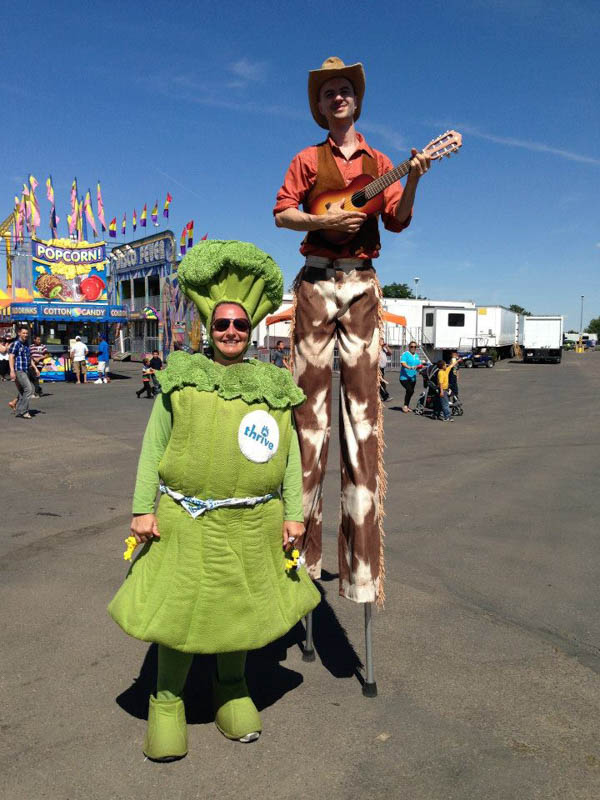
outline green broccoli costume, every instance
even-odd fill
[[[176,352],[169,357],[167,369],[157,374],[162,390],[153,407],[140,456],[133,507],[134,514],[152,513],[160,478],[161,496],[156,514],[160,536],[145,545],[109,606],[109,614],[127,633],[139,639],[160,644],[157,695],[151,698],[144,753],[153,759],[166,760],[182,757],[187,751],[185,715],[181,696],[193,653],[218,653],[215,686],[216,725],[229,738],[247,741],[257,737],[261,729],[258,713],[248,694],[244,676],[246,650],[260,648],[283,635],[319,603],[319,595],[303,567],[288,571],[282,545],[283,520],[302,521],[302,482],[298,442],[292,419],[292,408],[305,400],[288,371],[252,359],[224,366],[199,355]],[[239,242],[205,241],[193,248],[180,264],[178,275],[181,287],[194,302],[209,331],[215,306],[224,301],[242,305],[253,327],[282,301],[282,274],[273,260],[253,245]]]

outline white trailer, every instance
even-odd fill
[[[563,317],[558,315],[547,315],[545,316],[525,316],[523,322],[523,362],[536,362],[545,361],[560,363],[562,354],[563,334]]]
[[[498,359],[510,357],[514,354],[514,347],[518,342],[519,329],[520,325],[519,315],[509,309],[502,306],[477,306],[477,339],[487,339],[487,347],[496,349]]]
[[[466,347],[471,351],[473,342],[477,341],[477,308],[471,307],[457,306],[453,307],[428,305],[423,307],[422,315],[422,340],[423,346],[432,360],[436,360],[449,352]]]
[[[382,301],[383,310],[397,315],[404,316],[406,320],[406,328],[402,329],[396,325],[386,325],[384,335],[387,343],[393,346],[405,346],[412,338],[420,345],[422,341],[423,306],[428,306],[458,308],[466,307],[474,309],[475,305],[472,301],[450,300],[440,300],[408,298],[391,298],[383,296]]]
[[[280,339],[288,346],[289,340],[290,323],[286,321],[275,323],[268,327],[265,320],[263,320],[253,329],[251,337],[252,341],[256,341],[259,348],[268,347],[275,347],[275,342]],[[293,296],[290,292],[283,295],[282,304],[272,315],[278,315],[290,309],[293,304]]]

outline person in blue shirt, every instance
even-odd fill
[[[95,383],[106,383],[110,382],[110,374],[108,368],[110,355],[109,346],[105,338],[101,335],[97,346],[98,368],[98,372],[99,376]]]
[[[410,402],[415,389],[418,368],[422,363],[420,358],[416,352],[417,348],[417,342],[411,341],[407,349],[401,356],[400,382],[405,391],[405,396],[403,410],[404,413],[410,413]]]

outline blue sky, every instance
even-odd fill
[[[600,123],[598,107],[600,8],[596,2],[571,0],[456,0],[410,4],[345,3],[344,8],[310,0],[299,3],[132,2],[99,6],[34,0],[3,22],[3,70],[0,78],[3,142],[0,187],[5,216],[28,173],[38,178],[43,221],[49,206],[41,189],[49,172],[53,175],[59,216],[65,221],[71,180],[77,176],[81,191],[101,179],[107,216],[121,218],[172,193],[171,224],[177,237],[187,220],[194,218],[196,237],[249,239],[271,253],[282,266],[288,286],[300,265],[299,234],[275,229],[270,211],[289,161],[298,150],[323,138],[309,113],[306,91],[307,72],[331,55],[365,64],[367,88],[358,130],[396,163],[449,127],[462,131],[465,145],[458,156],[434,165],[420,185],[412,226],[400,236],[386,233],[377,267],[382,283],[420,279],[420,290],[429,297],[471,299],[484,304],[520,304],[537,313],[564,313],[568,327],[579,327],[581,295],[585,295],[584,323],[600,314],[600,227],[599,223]]]

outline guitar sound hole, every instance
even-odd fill
[[[352,203],[355,208],[360,208],[366,204],[367,200],[365,193],[362,191],[356,193],[352,195],[351,200]]]

